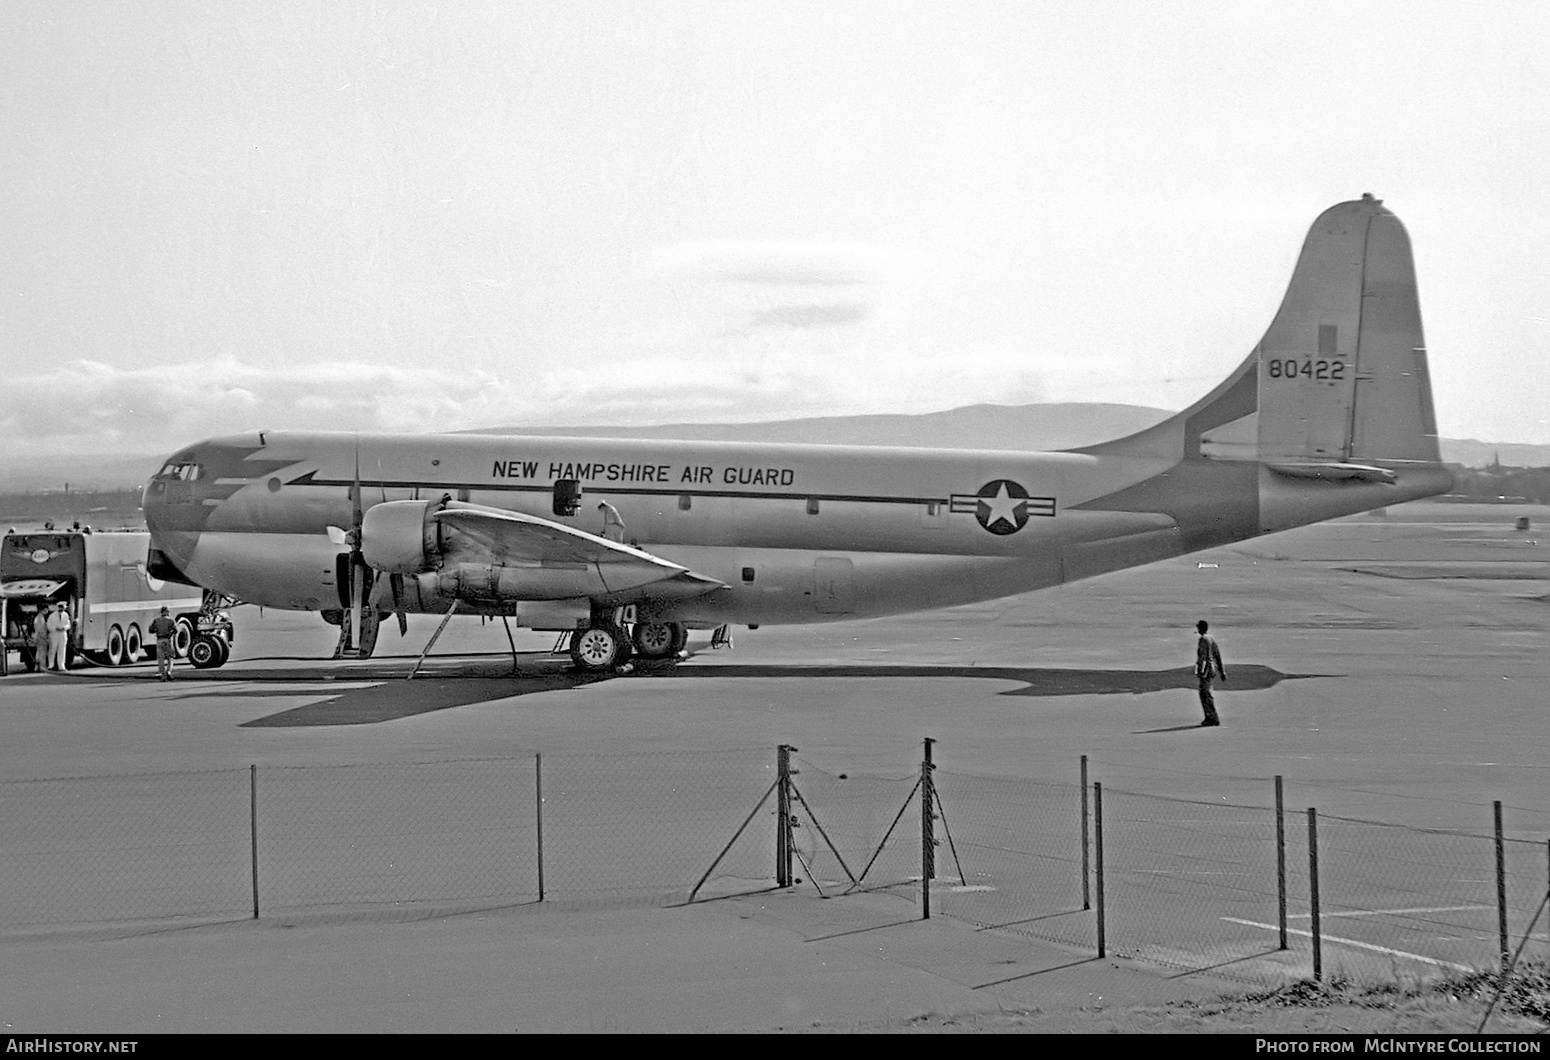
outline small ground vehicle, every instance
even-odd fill
[[[80,657],[99,665],[118,666],[155,655],[155,640],[148,634],[153,620],[165,606],[177,623],[173,650],[199,668],[221,665],[227,660],[233,636],[229,615],[222,609],[233,603],[227,598],[188,585],[161,581],[147,571],[150,535],[142,531],[96,531],[71,528],[8,533],[0,543],[0,632],[3,636],[0,675],[8,672],[13,651],[27,670],[41,669],[45,662],[35,644],[34,624],[39,612],[63,603],[74,621],[67,653],[67,667]]]

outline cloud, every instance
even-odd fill
[[[281,368],[256,367],[226,355],[211,361],[124,369],[86,359],[13,374],[9,391],[27,400],[13,400],[0,407],[0,442],[15,456],[56,452],[142,452],[171,448],[205,436],[253,428],[402,430],[430,429],[467,415],[498,382],[487,373],[422,371],[348,362],[325,362]]]
[[[125,368],[84,360],[24,371],[11,379],[10,400],[0,407],[0,450],[17,472],[30,460],[60,455],[159,456],[206,437],[259,429],[425,432],[531,425],[642,425],[679,422],[727,422],[880,412],[923,412],[982,402],[1010,404],[1083,396],[1082,389],[1106,367],[1087,360],[1064,364],[1015,352],[916,354],[860,329],[836,340],[833,325],[864,316],[865,304],[799,307],[810,319],[768,320],[763,328],[645,354],[624,352],[612,359],[559,359],[505,375],[435,366],[405,368],[336,360],[282,368],[249,364],[230,356],[181,364]]]
[[[808,329],[841,326],[861,322],[871,316],[873,308],[869,303],[857,301],[842,303],[820,304],[792,304],[780,305],[754,313],[746,324],[749,329],[768,328],[803,328]]]
[[[679,244],[661,249],[651,257],[654,268],[670,274],[732,282],[767,285],[863,286],[887,282],[897,276],[905,264],[902,255],[860,243],[710,241]]]

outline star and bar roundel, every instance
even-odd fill
[[[981,527],[994,534],[1008,535],[1021,530],[1031,516],[1054,517],[1056,502],[1054,497],[1032,497],[1020,483],[1007,479],[997,479],[987,483],[975,494],[953,494],[950,498],[950,510],[955,513],[974,514]]]

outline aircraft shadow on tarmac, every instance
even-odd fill
[[[428,675],[412,681],[404,680],[402,672],[387,673],[375,669],[337,674],[336,679],[350,684],[336,690],[321,682],[317,671],[266,672],[261,686],[214,693],[223,697],[271,698],[288,694],[276,683],[297,682],[315,686],[293,694],[327,698],[243,723],[243,727],[298,727],[373,724],[459,707],[542,692],[561,691],[611,678],[579,675],[558,669],[541,674],[470,673],[466,668],[451,676]],[[1173,690],[1196,690],[1192,667],[1155,671],[1142,671],[928,665],[791,665],[731,664],[702,667],[686,666],[659,671],[663,677],[732,679],[753,678],[969,678],[1019,682],[1022,686],[1004,691],[999,695],[1040,697],[1127,694],[1134,695]],[[1269,689],[1283,681],[1325,676],[1318,674],[1287,674],[1263,665],[1239,665],[1232,670],[1229,691],[1257,691]],[[189,692],[190,697],[209,697],[210,691]]]
[[[1155,692],[1198,688],[1192,666],[1161,670],[1113,670],[894,664],[782,665],[732,664],[721,666],[680,669],[676,677],[759,677],[968,678],[1022,682],[1022,687],[1002,691],[999,695],[1042,697],[1123,694],[1139,695]],[[1285,681],[1334,675],[1284,673],[1264,665],[1239,665],[1231,668],[1229,681],[1217,687],[1229,691],[1263,691]]]
[[[531,675],[425,677],[410,681],[397,674],[385,679],[380,676],[345,678],[351,681],[370,681],[365,687],[348,687],[336,691],[321,687],[301,694],[324,695],[326,699],[245,722],[242,727],[296,727],[374,724],[460,707],[536,693],[561,691],[595,682],[601,678],[565,673]],[[274,697],[275,689],[244,689],[233,693],[239,696]]]

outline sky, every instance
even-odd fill
[[[1550,444],[1550,6],[1541,2],[915,2],[911,0],[366,3],[0,0],[0,463],[59,454],[163,453],[208,436],[255,429],[450,430],[485,426],[745,421],[1052,401],[1101,401],[1179,409],[1205,393],[1252,350],[1276,310],[1307,227],[1323,208],[1371,191],[1404,221],[1414,244],[1440,431],[1446,437]]]

